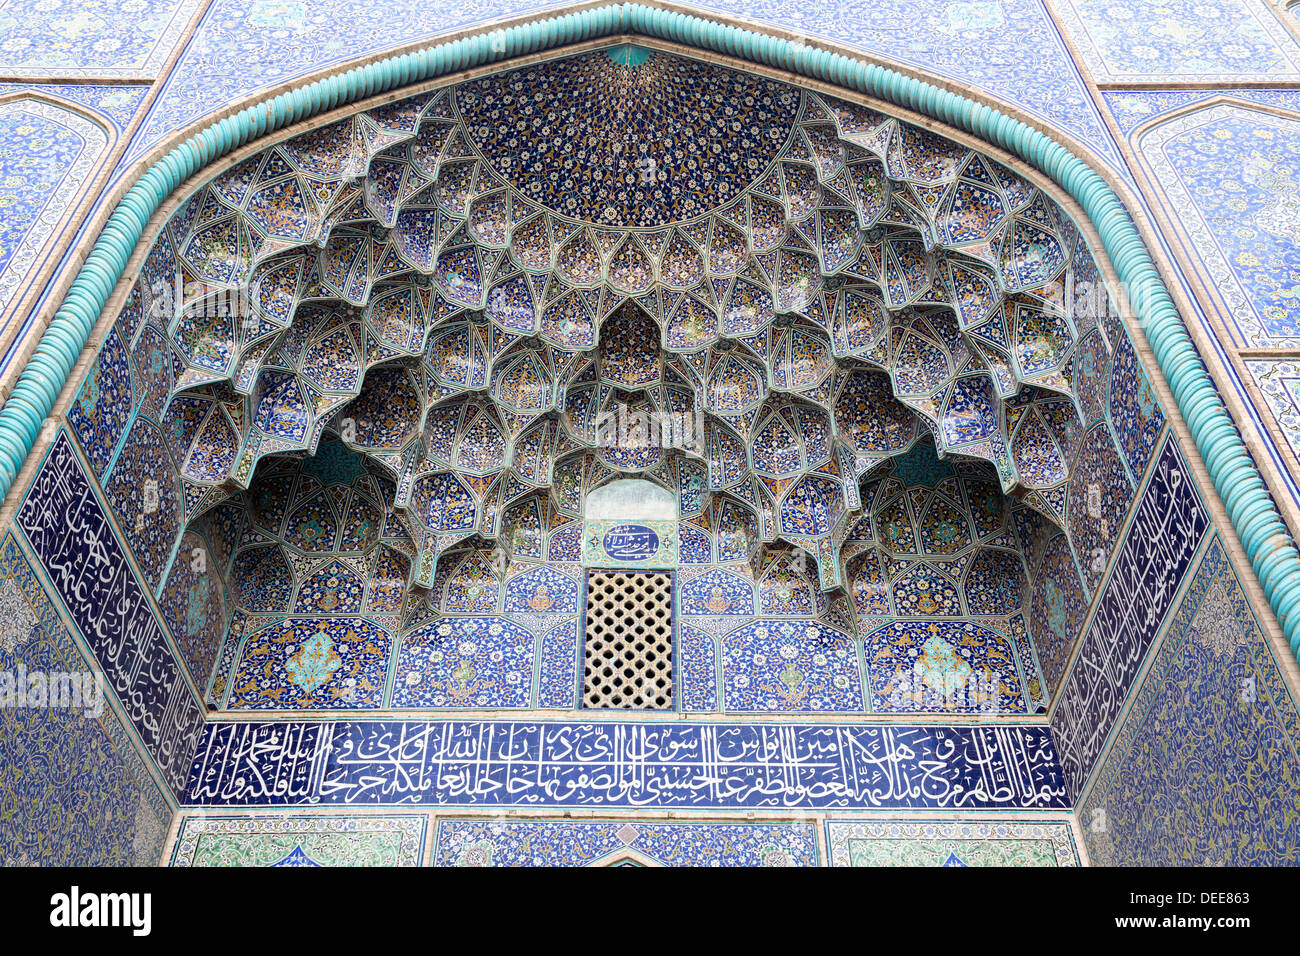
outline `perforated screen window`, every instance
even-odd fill
[[[594,570],[589,571],[585,639],[584,707],[606,709],[673,709],[673,683],[671,573]]]

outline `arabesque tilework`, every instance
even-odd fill
[[[0,207],[6,211],[0,230],[0,316],[4,316],[13,305],[20,288],[37,267],[43,248],[71,213],[86,184],[109,149],[108,129],[86,116],[36,96],[0,100]],[[8,337],[7,330],[0,327],[0,339]]]
[[[106,688],[75,700],[68,680],[59,681],[57,675],[79,679],[94,673],[13,535],[6,535],[0,550],[0,716],[0,779],[5,780],[4,813],[0,815],[0,863],[6,866],[63,865],[155,865],[160,859],[173,812],[165,792],[152,776],[136,739],[119,717]],[[26,680],[27,675],[40,677],[40,683]]]
[[[225,866],[314,867],[335,866],[418,866],[421,862],[427,819],[417,816],[283,816],[213,817],[185,815],[182,819],[169,864],[173,866]]]
[[[1300,180],[1300,116],[1279,114],[1234,103],[1220,103],[1184,114],[1149,128],[1140,136],[1137,146],[1206,271],[1241,344],[1254,347],[1293,347],[1300,343],[1300,309],[1294,290],[1300,259],[1300,235],[1297,231],[1297,184]]]
[[[1116,736],[1093,786],[1080,805],[1080,820],[1092,862],[1102,865],[1294,865],[1300,861],[1300,818],[1296,813],[1296,795],[1300,790],[1300,712],[1217,536],[1213,536],[1202,554]]]
[[[835,866],[917,866],[964,867],[978,866],[1078,866],[1079,858],[1069,822],[971,821],[831,821],[826,824],[830,863]]]
[[[607,866],[630,865],[655,866],[816,866],[818,853],[813,825],[805,823],[775,823],[771,824],[666,822],[640,818],[633,820],[582,821],[520,820],[506,822],[439,819],[434,864],[450,866]]]
[[[3,45],[4,73],[34,77],[81,77],[148,78],[156,75],[200,4],[200,0],[5,0],[0,5],[0,33],[6,38]]]
[[[859,0],[794,5],[787,0],[737,3],[733,0],[713,0],[696,6],[707,16],[711,11],[766,22],[809,38],[820,38],[938,72],[1018,105],[1067,130],[1112,159],[1115,151],[1084,85],[1045,9],[1037,0],[965,0],[921,7],[907,0],[867,4]],[[470,25],[557,8],[559,3],[479,0],[436,13],[406,0],[380,8],[350,0],[297,0],[291,4],[218,0],[184,51],[138,138],[132,159],[169,132],[236,98],[330,64]],[[222,66],[234,49],[244,68],[235,73]],[[286,57],[286,44],[295,52]]]
[[[1095,78],[1100,81],[1152,81],[1205,80],[1238,81],[1300,78],[1300,45],[1281,23],[1267,4],[1238,0],[1216,0],[1211,4],[1198,0],[1175,0],[1129,5],[1103,0],[1059,0],[1057,5]]]
[[[51,774],[23,780],[19,810],[0,829],[5,862],[151,862],[159,859],[173,799],[188,805],[169,856],[174,865],[750,865],[1075,865],[1068,818],[1008,818],[1007,810],[1079,812],[1094,862],[1290,862],[1286,799],[1295,791],[1294,706],[1210,525],[1208,508],[1083,233],[1040,187],[975,149],[830,94],[673,52],[628,48],[534,62],[395,101],[259,150],[180,199],[82,379],[5,550],[0,666],[76,664],[88,648],[117,702],[94,727],[5,710],[0,763],[50,733]],[[1295,91],[1269,87],[1300,77],[1300,48],[1269,7],[1237,0],[1119,6],[1092,0],[761,4],[714,0],[709,7],[931,70],[1014,104],[1093,149],[1179,221],[1240,346],[1295,347]],[[547,10],[477,0],[452,12],[331,0],[215,0],[189,37],[192,0],[129,0],[130,28],[106,32],[104,6],[0,1],[0,76],[74,81],[0,83],[0,307],[18,294],[118,135],[140,120],[117,176],[162,138],[243,95],[343,60],[498,17]],[[613,723],[582,709],[585,566],[640,560],[674,571],[674,716]],[[1283,438],[1296,434],[1295,354],[1244,357]],[[670,504],[666,518],[592,517],[588,504],[623,478],[646,478]],[[109,783],[96,793],[55,773],[65,758]],[[1172,773],[1197,806],[1175,814],[1159,794]],[[1250,760],[1217,746],[1231,733],[1256,741]],[[1227,794],[1228,821],[1208,812],[1210,792]],[[959,810],[958,820],[878,815]],[[709,811],[709,820],[666,819],[667,811]],[[1070,62],[1073,45],[1100,92]],[[1132,142],[1112,143],[1103,114]]]

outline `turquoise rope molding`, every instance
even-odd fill
[[[151,217],[172,191],[209,163],[249,141],[334,108],[424,80],[523,55],[607,36],[643,35],[716,52],[826,81],[934,118],[1011,152],[1053,179],[1080,204],[1098,232],[1241,541],[1294,654],[1300,659],[1300,560],[1286,527],[1192,342],[1140,236],[1118,197],[1098,174],[1066,148],[1022,122],[962,96],[890,69],[783,39],[633,2],[589,9],[464,38],[362,66],[272,98],[207,127],[152,165],[117,205],[0,412],[0,495],[7,494]]]

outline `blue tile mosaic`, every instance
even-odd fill
[[[438,821],[433,860],[434,865],[472,867],[503,866],[605,866],[628,865],[689,866],[814,866],[818,861],[815,827],[806,823],[727,823],[667,822],[644,818],[600,821],[517,820],[502,822],[443,818]]]
[[[678,601],[679,613],[686,615],[752,615],[755,611],[754,590],[752,582],[738,573],[724,568],[711,568],[703,573],[684,581],[679,588]]]
[[[814,621],[758,620],[726,635],[720,642],[721,681],[724,710],[731,712],[863,712],[862,680],[855,642],[850,636]]]
[[[665,52],[651,51],[634,68],[597,50],[469,81],[392,103],[266,149],[202,187],[174,214],[154,249],[159,277],[191,275],[222,288],[252,284],[268,324],[249,334],[194,304],[169,325],[167,344],[148,328],[134,348],[142,411],[175,420],[173,455],[193,497],[256,484],[278,456],[342,444],[386,480],[382,505],[400,512],[414,552],[411,584],[430,587],[444,555],[459,562],[442,587],[442,611],[486,614],[498,609],[503,572],[485,550],[470,555],[467,537],[509,542],[509,559],[537,560],[550,533],[549,557],[570,556],[587,496],[625,473],[653,473],[695,528],[713,527],[718,561],[758,560],[757,543],[783,539],[813,565],[792,570],[786,557],[762,562],[756,604],[765,616],[822,616],[826,592],[846,584],[838,550],[864,509],[858,479],[889,457],[978,460],[1001,493],[1032,489],[1031,503],[1063,524],[1074,439],[1068,402],[1081,333],[1055,303],[1061,284],[1098,271],[1075,226],[1039,189],[985,156],[860,105]],[[976,540],[963,490],[938,482],[933,500],[899,503],[920,536],[911,551],[952,562],[894,568],[896,613],[961,616],[965,549]],[[610,132],[581,97],[653,83],[667,102],[627,115],[617,130],[663,172],[653,186],[609,173]],[[329,552],[346,513],[322,496],[299,502],[278,535],[292,551]],[[548,148],[500,175],[509,139],[542,137],[537,117],[554,108],[584,133],[581,157]],[[730,148],[705,156],[680,132],[686,124],[726,132]],[[692,459],[672,422],[693,422],[709,412]],[[655,566],[676,564],[676,535],[660,534]],[[142,433],[123,459],[140,471],[149,443]],[[437,210],[425,206],[421,190],[436,178]],[[136,550],[157,551],[146,520]],[[704,540],[693,534],[692,561],[704,560]],[[799,134],[770,142],[774,123]],[[413,281],[411,267],[433,276],[429,288]],[[305,278],[320,245],[319,280]],[[873,422],[878,407],[888,408],[889,428]],[[525,268],[499,258],[509,244]],[[730,496],[709,503],[704,488]],[[909,483],[910,463],[892,477]],[[891,374],[865,373],[863,360]]]
[[[528,708],[530,701],[536,646],[534,634],[505,617],[444,617],[403,638],[398,655],[392,704],[393,708]]]
[[[1026,704],[1014,648],[1006,638],[987,627],[968,622],[920,621],[896,621],[865,636],[864,651],[870,687],[872,709],[877,712],[922,713],[1025,714]]]
[[[0,83],[0,96],[10,93],[38,93],[48,97],[64,99],[93,110],[110,121],[119,134],[124,132],[134,118],[150,89],[147,83],[131,85],[78,85],[74,84]]]
[[[908,818],[891,820],[865,819],[826,821],[827,851],[830,865],[862,867],[903,866],[951,867],[990,866],[1079,866],[1079,858],[1070,821],[1032,821],[987,819],[953,820]]]
[[[6,37],[3,53],[6,74],[36,77],[82,77],[145,78],[155,76],[186,28],[187,23],[200,6],[199,0],[36,0],[6,0],[0,7],[0,33]]]
[[[1300,274],[1300,242],[1294,185],[1300,175],[1300,117],[1279,115],[1237,103],[1220,103],[1169,120],[1144,131],[1136,146],[1164,195],[1164,202],[1204,267],[1206,278],[1242,345],[1254,347],[1293,347],[1300,343],[1300,308],[1293,290]]]
[[[1077,800],[1118,717],[1119,702],[1125,700],[1181,585],[1211,521],[1176,442],[1168,435],[1160,449],[1146,488],[1142,491],[1130,527],[1081,639],[1078,655],[1065,678],[1051,720],[1052,733],[1061,753],[1062,767],[1073,798]]]
[[[708,712],[716,710],[718,705],[718,681],[717,642],[711,634],[684,623],[679,625],[675,648],[677,656],[680,687],[678,694],[681,710],[688,712],[697,711]]]
[[[1267,6],[1243,0],[1217,0],[1214,4],[1191,0],[1162,0],[1157,4],[1123,5],[1104,0],[1060,0],[1058,6],[1065,24],[1097,82],[1170,81],[1233,81],[1300,77],[1300,46]]]
[[[179,476],[160,427],[145,417],[136,415],[120,452],[104,485],[105,494],[123,531],[126,543],[140,565],[150,591],[157,588],[183,524],[183,499]]]
[[[33,685],[19,684],[25,674],[91,676],[90,668],[12,535],[7,535],[0,551],[0,684],[4,702],[0,710],[0,779],[5,780],[4,811],[0,816],[0,862],[7,866],[95,866],[156,865],[161,855],[173,811],[104,693],[83,698],[84,707],[56,705],[44,691],[33,700]],[[20,685],[24,694],[23,706],[14,706]]]
[[[217,570],[211,547],[201,535],[190,530],[181,537],[173,563],[158,597],[160,608],[196,688],[206,690],[212,675],[218,653],[229,626],[228,600],[225,583]]]
[[[105,674],[109,687],[123,703],[127,717],[173,792],[180,791],[203,719],[202,705],[184,678],[184,671],[145,590],[135,575],[66,433],[60,430],[18,511],[15,520]]]
[[[783,724],[575,723],[475,721],[416,721],[236,722],[207,722],[193,765],[187,803],[194,806],[395,805],[481,806],[807,809],[830,808],[1063,809],[1068,805],[1050,734],[1044,726],[942,727]]]
[[[513,577],[507,582],[503,599],[503,610],[507,612],[528,613],[577,614],[579,602],[579,584],[571,578],[549,567],[536,567],[525,571]]]
[[[363,619],[328,620],[292,618],[250,634],[244,641],[240,663],[231,680],[227,707],[231,709],[334,709],[377,708],[382,704],[392,640],[384,628]]]
[[[34,548],[106,667],[138,731],[175,790],[202,731],[191,797],[200,806],[445,804],[454,807],[1064,809],[1098,766],[1120,809],[1113,829],[1088,841],[1097,860],[1223,862],[1237,835],[1200,816],[1153,835],[1134,807],[1161,805],[1158,780],[1212,752],[1210,732],[1173,755],[1149,727],[1218,719],[1229,692],[1205,662],[1243,653],[1198,609],[1187,647],[1169,666],[1215,703],[1185,714],[1145,683],[1152,722],[1113,726],[1150,649],[1209,523],[1132,342],[1114,319],[1056,310],[1055,293],[1098,269],[1066,215],[1019,176],[923,130],[820,94],[651,51],[632,68],[598,51],[379,107],[271,149],[224,173],[175,212],[67,413],[90,475],[63,434],[63,472],[44,474],[24,507]],[[1010,716],[996,727],[626,723],[353,719],[356,710],[576,709],[581,693],[582,530],[588,495],[632,474],[663,488],[678,513],[674,699],[683,713]],[[1274,113],[1217,105],[1144,132],[1138,144],[1249,345],[1295,345],[1290,121]],[[712,5],[928,68],[1024,107],[1117,162],[1117,154],[1048,14],[1037,0],[802,7]],[[218,105],[331,62],[513,11],[480,2],[432,21],[331,0],[252,5],[216,0],[149,114],[131,156]],[[446,821],[445,863],[525,863],[816,862],[816,840],[796,826],[641,820],[637,833],[606,820]],[[1064,0],[1059,9],[1096,77],[1234,76],[1232,63],[1300,78],[1295,40],[1252,8],[1214,39],[1203,3],[1111,13],[1097,0]],[[161,281],[183,274],[255,290],[268,323],[254,333],[196,309],[138,337]],[[623,117],[616,131],[666,173],[663,183],[611,173],[611,130],[580,99],[636,76],[675,92]],[[133,0],[145,17],[135,48],[96,49],[108,77],[148,68],[189,0]],[[544,150],[506,177],[501,170],[560,94],[581,155]],[[1210,91],[1108,92],[1104,99],[1123,130],[1209,96]],[[217,708],[338,711],[337,720],[199,725],[194,710],[210,679]],[[137,113],[145,87],[66,86],[67,95],[121,127]],[[1261,753],[1295,736],[1265,650],[1249,657],[1267,704]],[[601,431],[631,409],[634,423],[703,419],[697,447]],[[93,597],[130,609],[118,641],[76,577],[87,548],[93,567],[117,565]],[[280,835],[230,858],[310,866],[346,848],[279,847]],[[122,804],[102,852],[123,861],[132,824],[152,854],[155,826]],[[1291,768],[1270,758],[1224,786],[1247,808],[1261,772],[1291,787]],[[719,89],[739,120],[710,113],[681,133],[693,97]],[[123,663],[136,649],[168,675],[162,686],[134,687]],[[1257,862],[1281,859],[1282,831],[1238,852]],[[1294,108],[1294,90],[1239,92],[1258,106]],[[1270,400],[1283,422],[1287,370],[1269,368]],[[709,125],[735,149],[699,154],[696,133]],[[993,860],[999,850],[971,839],[951,853]],[[1014,721],[1045,710],[1059,690],[1050,730]],[[117,539],[92,490],[97,476],[122,532]],[[77,527],[62,541],[39,494]],[[43,171],[91,162],[62,152]],[[247,70],[221,69],[235,49]],[[796,135],[768,143],[774,123]],[[73,54],[66,36],[46,56]]]
[[[127,428],[132,409],[132,378],[127,348],[117,326],[108,333],[67,414],[69,426],[76,435],[97,479],[102,478]]]
[[[1244,363],[1249,374],[1260,391],[1264,404],[1280,431],[1286,444],[1294,455],[1300,455],[1300,363],[1286,360],[1248,359]]]
[[[1154,393],[1149,376],[1137,356],[1132,340],[1116,321],[1107,325],[1112,341],[1116,341],[1109,379],[1108,408],[1114,435],[1127,463],[1132,481],[1141,481],[1166,420],[1163,410]]]
[[[578,626],[576,622],[568,622],[553,629],[543,636],[541,644],[541,656],[537,707],[545,709],[575,709],[578,705],[579,688],[578,679]]]
[[[807,37],[823,39],[932,70],[999,97],[1068,130],[1103,155],[1117,162],[1115,150],[1061,39],[1042,5],[1032,0],[1003,0],[997,3],[957,2],[923,10],[908,0],[869,5],[858,2],[792,6],[787,0],[740,4],[730,0],[714,0],[697,8],[773,23]],[[235,0],[217,0],[178,62],[131,153],[132,160],[169,133],[240,97],[333,63],[476,24],[558,7],[560,3],[506,3],[484,0],[461,5],[431,23],[426,7],[397,6],[373,7],[355,0],[302,0],[288,5],[242,4]],[[242,67],[235,73],[225,67],[234,50]],[[291,44],[296,55],[285,57],[285,44]]]
[[[1102,96],[1107,108],[1123,133],[1130,134],[1139,127],[1163,115],[1193,104],[1213,99],[1226,98],[1277,107],[1300,113],[1300,90],[1288,89],[1240,89],[1235,88],[1227,89],[1103,91]]]
[[[1099,865],[1285,866],[1300,863],[1300,818],[1294,812],[1295,795],[1300,789],[1300,712],[1229,562],[1220,538],[1213,535],[1160,643],[1092,788],[1080,805],[1080,820],[1092,863]]]
[[[91,177],[109,149],[108,129],[85,116],[36,97],[24,97],[0,102],[0,143],[4,147],[0,157],[0,207],[5,209],[5,220],[0,229],[0,317],[12,307],[32,271],[37,268],[48,242],[62,228]],[[6,345],[15,328],[0,328],[0,344]],[[4,7],[0,7],[0,25],[5,17]]]

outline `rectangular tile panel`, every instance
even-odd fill
[[[185,775],[203,717],[202,708],[182,676],[182,670],[166,640],[165,633],[112,528],[66,433],[60,430],[15,519],[99,663],[109,683],[169,785],[179,795],[184,789]]]
[[[1053,743],[1046,726],[971,727],[633,722],[578,723],[564,722],[346,720],[206,723],[193,768],[187,803],[212,806],[373,805],[700,808],[932,808],[937,809],[1062,808],[1068,805]]]
[[[1071,794],[1077,798],[1113,726],[1146,655],[1165,618],[1210,523],[1209,514],[1196,489],[1192,477],[1172,435],[1167,435],[1131,526],[1081,642],[1081,648],[1066,679],[1051,725]]]

